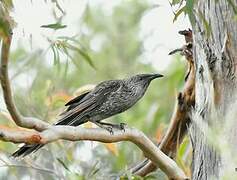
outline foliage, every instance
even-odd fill
[[[0,37],[1,39],[5,39],[6,36],[10,33],[11,33],[11,25],[12,27],[14,23],[13,21],[9,15],[9,11],[12,7],[12,2],[10,1],[2,1],[4,2],[0,2]]]
[[[194,10],[193,12],[194,3],[197,1],[193,0],[185,0],[187,1],[181,0],[172,0],[171,5],[172,6],[174,7],[178,5],[178,10],[175,12],[174,13],[175,17],[174,15],[174,19],[173,21],[177,20],[178,16],[183,13],[186,15],[187,14],[190,20],[191,24],[194,24]]]
[[[127,1],[117,5],[109,16],[104,13],[101,7],[88,5],[84,13],[83,21],[78,30],[80,34],[76,36],[68,37],[58,37],[54,40],[48,38],[50,50],[38,50],[30,52],[25,49],[20,44],[16,50],[12,51],[10,64],[11,78],[14,88],[14,96],[18,108],[25,115],[38,117],[52,123],[56,121],[55,118],[63,109],[63,105],[71,98],[72,98],[79,87],[89,84],[94,84],[106,79],[124,78],[132,74],[155,71],[151,65],[141,63],[142,41],[138,38],[139,26],[139,21],[145,12],[149,7],[146,1]],[[8,155],[16,149],[16,145],[2,142],[0,144],[1,151],[0,156],[0,170],[1,172],[0,179],[13,179],[27,177],[31,177],[39,179],[56,179],[60,177],[64,179],[83,179],[108,178],[108,173],[112,179],[116,177],[121,170],[128,169],[128,166],[137,162],[144,157],[136,146],[125,142],[116,144],[104,144],[93,142],[66,142],[60,141],[48,145],[34,155],[21,161],[16,161],[7,159]],[[173,61],[171,66],[165,73],[165,79],[155,82],[153,82],[143,100],[130,110],[107,121],[124,122],[141,130],[147,134],[156,142],[156,137],[162,136],[167,127],[174,107],[175,99],[177,93],[183,85],[184,73],[184,65],[178,55]],[[188,155],[188,143],[186,140],[180,149],[177,158],[187,172],[188,162],[182,157]],[[57,23],[42,25],[42,27],[60,31],[66,30],[67,26],[62,23],[57,21]],[[158,173],[150,175],[144,179],[154,179],[158,177],[164,178],[164,174],[158,170]],[[0,124],[5,123],[12,125],[12,122],[6,121],[3,113],[0,120]],[[125,175],[124,179],[129,179],[133,176],[125,171]],[[52,59],[47,59],[49,53],[53,54]],[[96,48],[93,47],[99,42],[100,46]],[[162,124],[163,129],[157,128]],[[138,176],[131,179],[140,179]],[[4,32],[4,26],[0,25]],[[87,127],[94,126],[86,124]],[[25,84],[24,81],[30,81]]]

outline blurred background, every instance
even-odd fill
[[[152,83],[143,99],[130,110],[107,120],[109,122],[123,122],[142,131],[155,142],[159,142],[167,129],[174,108],[177,93],[181,90],[184,83],[185,70],[185,63],[184,58],[178,55],[172,57],[168,56],[169,51],[180,47],[184,44],[184,40],[177,31],[189,28],[188,18],[182,15],[174,21],[176,8],[167,0],[159,0],[155,1],[147,0],[119,0],[115,1],[101,0],[83,0],[77,1],[69,0],[65,1],[29,0],[22,1],[14,0],[11,15],[16,23],[13,33],[9,70],[14,97],[17,106],[23,115],[37,117],[51,123],[55,122],[58,116],[64,109],[64,104],[89,84],[95,84],[108,79],[124,78],[139,73],[152,73],[159,72],[166,77]],[[142,152],[134,145],[128,142],[122,142],[114,144],[106,144],[94,142],[69,142],[61,140],[48,145],[34,154],[20,161],[9,159],[9,155],[17,149],[18,145],[4,142],[0,142],[0,179],[115,179],[120,173],[125,173],[128,179],[132,176],[126,171],[135,164],[144,158]],[[189,174],[190,146],[186,138],[178,151],[177,162]],[[15,126],[8,115],[1,95],[0,109],[1,107],[0,124]],[[158,171],[151,175],[146,179],[164,179],[162,172]],[[87,123],[86,127],[93,129],[94,125]]]

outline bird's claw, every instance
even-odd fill
[[[125,126],[128,124],[124,123],[120,123],[119,125],[121,130],[123,130],[125,133]]]
[[[109,126],[105,128],[108,132],[109,130],[109,132],[112,136],[114,134],[113,129],[113,128]]]

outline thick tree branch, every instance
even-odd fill
[[[12,34],[10,32],[2,41],[1,57],[0,74],[1,85],[2,87],[4,99],[7,108],[12,118],[17,125],[22,127],[34,129],[41,131],[48,128],[49,124],[43,121],[36,118],[26,117],[24,117],[20,114],[15,105],[12,97],[12,93],[9,79],[8,74],[8,65],[10,49],[11,42],[12,38]]]
[[[143,151],[147,158],[149,158],[155,165],[160,167],[169,178],[174,179],[188,179],[184,173],[177,165],[172,159],[167,156],[161,151],[156,146],[144,133],[136,129],[132,128],[125,128],[125,132],[120,130],[114,130],[114,134],[112,135],[107,131],[103,129],[99,128],[86,128],[66,126],[54,126],[40,133],[38,132],[20,129],[14,129],[0,128],[0,139],[6,141],[18,143],[22,142],[27,143],[34,143],[45,144],[61,139],[72,141],[89,140],[102,142],[107,143],[117,142],[122,141],[129,141],[135,144]]]
[[[32,130],[30,130],[22,128],[15,128],[3,126],[1,124],[0,129],[0,140],[8,142],[19,143],[29,143],[27,144],[37,143],[39,142],[41,137],[40,138],[39,132]]]

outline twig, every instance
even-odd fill
[[[49,169],[42,168],[34,166],[31,166],[19,164],[3,164],[5,165],[0,165],[0,167],[4,167],[15,168],[28,168],[43,172],[50,174],[52,174],[56,176],[61,179],[62,178],[61,176],[57,174],[53,171]]]
[[[5,159],[0,158],[0,161],[3,161],[1,162],[5,164],[0,164],[0,167],[11,167],[9,168],[13,167],[16,167],[29,168],[39,171],[45,172],[48,173],[53,174],[59,178],[62,178],[52,170],[39,167],[35,166],[34,164],[34,166],[31,164],[25,165],[19,164],[21,165],[17,164],[11,164],[4,160]]]
[[[26,142],[29,140],[34,141],[34,143],[45,144],[61,139],[72,141],[88,140],[101,142],[108,143],[124,141],[129,141],[137,145],[143,152],[147,158],[148,158],[165,173],[166,173],[169,178],[176,179],[187,179],[184,173],[177,165],[174,161],[157,148],[155,144],[142,132],[136,129],[132,128],[125,128],[125,132],[120,130],[114,130],[114,134],[112,135],[107,131],[103,129],[99,128],[88,128],[90,129],[80,127],[62,126],[54,126],[40,133],[36,132],[26,133],[22,133],[20,137],[12,131],[10,132],[1,132],[1,139],[6,141],[17,142]],[[14,139],[11,138],[14,137]]]
[[[12,93],[8,74],[8,64],[10,49],[11,42],[12,38],[12,34],[10,32],[7,37],[2,40],[1,59],[0,72],[0,76],[1,84],[3,92],[4,100],[6,104],[6,106],[12,118],[17,125],[22,127],[34,129],[41,131],[48,128],[49,124],[43,121],[36,118],[28,117],[24,117],[20,114],[15,105],[14,101],[12,97]]]

